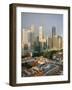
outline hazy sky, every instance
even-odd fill
[[[57,34],[62,36],[63,34],[63,15],[61,14],[51,14],[37,13],[26,13],[22,12],[21,15],[21,27],[23,31],[23,28],[30,28],[32,24],[33,25],[35,26],[35,30],[39,31],[37,30],[39,30],[39,26],[43,26],[43,31],[44,29],[45,34],[50,36],[52,32],[52,27],[55,26],[56,28],[56,30]]]

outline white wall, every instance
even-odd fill
[[[62,5],[71,6],[71,11],[72,11],[72,0],[0,0],[0,90],[49,90],[47,89],[52,90],[59,90],[57,89],[62,90],[72,90],[72,82],[70,84],[59,84],[49,85],[35,86],[16,87],[12,87],[8,85],[9,79],[9,4],[12,3],[28,3],[41,4],[54,5],[58,5],[56,6],[60,5],[60,6]],[[71,63],[71,69],[72,67],[72,61]],[[72,12],[71,12],[71,18],[72,17],[72,13]],[[71,19],[71,23],[72,22],[72,18]],[[72,80],[72,79],[71,77],[71,82]],[[72,25],[71,28],[72,30]],[[71,36],[72,39],[72,34]],[[72,46],[72,41],[71,44]],[[71,74],[72,76],[72,71]],[[70,32],[72,33],[72,31]]]

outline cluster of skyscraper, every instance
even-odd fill
[[[52,27],[52,35],[49,37],[44,34],[43,26],[40,26],[38,32],[37,36],[35,32],[36,32],[34,25],[32,25],[30,29],[23,28],[25,29],[22,30],[21,39],[21,45],[23,49],[26,45],[28,48],[29,49],[33,48],[34,43],[37,42],[35,43],[40,42],[42,47],[46,44],[46,45],[48,49],[62,49],[63,47],[63,41],[62,37],[56,34],[56,27]]]
[[[52,36],[48,38],[48,40],[49,44],[48,42],[49,48],[56,49],[62,49],[63,47],[63,38],[60,36],[56,34],[56,27],[52,27]]]

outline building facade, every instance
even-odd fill
[[[45,42],[46,44],[46,39],[43,31],[43,27],[41,25],[39,28],[39,41],[41,44],[43,49]]]

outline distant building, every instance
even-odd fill
[[[39,41],[41,42],[42,41],[43,33],[43,27],[41,25],[39,28]]]
[[[23,28],[21,36],[22,47],[23,49],[25,44],[26,45],[27,44],[28,46],[28,33],[25,28],[24,30]]]
[[[44,32],[43,31],[43,26],[40,26],[39,28],[39,32],[36,36],[35,33],[35,29],[34,25],[30,25],[32,26],[28,29],[23,29],[21,32],[21,47],[24,48],[24,46],[26,50],[28,47],[28,50],[32,50],[35,44],[39,44],[40,43],[41,48],[44,49],[48,48],[51,49],[62,49],[63,47],[63,38],[60,36],[56,34],[56,27],[53,26],[52,29],[52,37],[45,36]]]
[[[33,47],[34,39],[34,26],[32,25],[30,29],[23,29],[21,33],[21,40],[22,46],[21,44],[22,48],[24,48],[24,45],[28,45],[29,50],[30,49]]]
[[[48,44],[49,44],[48,37],[48,35],[46,39],[47,49],[49,47]]]
[[[56,34],[56,27],[53,26],[52,29],[52,36],[53,38]]]
[[[35,30],[34,25],[32,25],[30,29],[29,31],[28,29],[28,41],[30,45],[30,48],[32,48],[34,43],[34,38],[35,40],[34,35],[34,30],[35,32],[34,28]]]
[[[52,37],[52,48],[54,49],[58,49],[59,45],[58,41],[59,42],[58,40],[58,36],[56,35]]]
[[[59,49],[63,48],[63,42],[62,37],[56,34],[56,27],[52,27],[52,37],[49,37],[48,40],[48,45],[51,50],[51,48],[54,49]]]
[[[54,48],[54,40],[56,36],[56,27],[54,25],[52,28],[52,48]]]
[[[62,48],[63,40],[62,42],[62,37],[57,35],[55,35],[52,39],[52,48],[55,49],[61,49]]]
[[[42,45],[43,48],[44,44],[45,42],[46,44],[46,39],[44,35],[43,28],[41,25],[39,28],[39,41]]]
[[[58,38],[59,48],[63,48],[63,40],[61,36],[58,36]]]
[[[52,47],[52,38],[50,36],[48,39],[48,48],[51,49]]]

